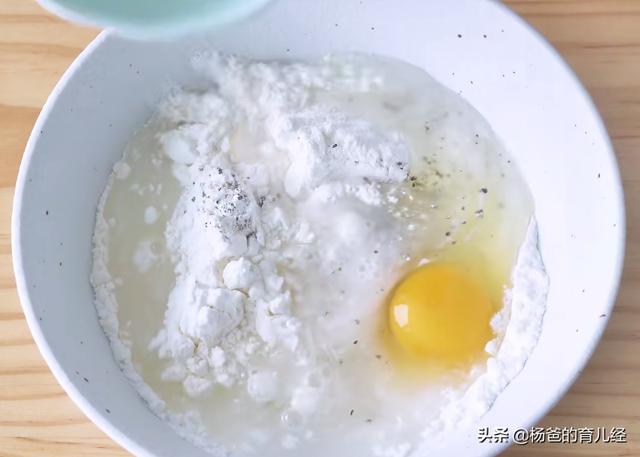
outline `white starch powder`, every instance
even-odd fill
[[[486,347],[490,359],[450,387],[444,385],[408,399],[393,391],[393,379],[376,339],[380,303],[403,272],[422,259],[414,254],[418,241],[444,249],[452,234],[462,233],[467,223],[459,202],[490,217],[491,205],[476,190],[488,182],[505,188],[506,159],[497,159],[499,146],[477,113],[423,75],[420,90],[430,94],[413,102],[427,107],[418,117],[392,81],[398,70],[384,72],[386,63],[354,56],[327,60],[319,64],[261,63],[215,55],[197,59],[196,67],[212,80],[207,90],[177,90],[162,103],[143,135],[150,151],[135,143],[116,167],[99,205],[94,238],[93,284],[100,319],[124,372],[153,410],[187,439],[214,453],[277,455],[285,449],[317,456],[361,438],[351,449],[364,455],[404,456],[423,445],[417,436],[427,440],[480,417],[522,368],[537,340],[545,307],[547,280],[537,246],[537,232],[526,211],[498,214],[492,222],[498,226],[515,216],[525,237],[503,309],[492,322],[498,337]],[[139,198],[140,214],[132,226],[117,216],[119,192]],[[127,268],[152,284],[165,283],[166,294],[127,288]],[[136,316],[145,301],[157,302],[157,323],[143,325]],[[449,151],[448,156],[421,160],[416,149]],[[474,125],[474,143],[455,140],[470,125]],[[421,412],[429,400],[437,406],[435,416]],[[482,148],[470,162],[465,159],[481,140]],[[373,373],[381,379],[369,385],[364,373]],[[442,116],[442,111],[458,113],[459,121]],[[144,178],[144,168],[157,170],[153,178]],[[471,175],[444,172],[464,167]],[[507,177],[518,183],[517,171]],[[163,270],[170,281],[159,280]]]

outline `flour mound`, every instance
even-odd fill
[[[305,248],[316,236],[306,221],[292,219],[293,208],[305,205],[321,206],[329,201],[367,193],[375,183],[401,182],[408,177],[409,148],[398,132],[381,131],[368,122],[334,110],[314,101],[314,91],[336,83],[359,90],[343,78],[327,79],[319,69],[269,66],[233,58],[214,58],[210,64],[219,89],[201,94],[179,91],[163,104],[156,117],[172,127],[158,135],[167,159],[171,160],[183,190],[166,230],[166,241],[175,264],[176,284],[169,298],[164,327],[152,341],[150,347],[171,362],[163,374],[164,379],[181,382],[186,393],[193,397],[202,396],[217,385],[227,387],[242,382],[256,402],[265,402],[277,395],[277,383],[272,373],[256,373],[257,360],[266,358],[274,351],[286,350],[302,361],[306,350],[299,347],[301,323],[292,310],[293,291],[279,269],[290,260],[299,262]],[[245,147],[248,153],[271,159],[270,164],[246,163],[230,146],[234,135],[252,139]],[[292,405],[300,404],[300,391],[290,393]],[[350,185],[336,187],[331,185],[345,182]],[[380,200],[370,199],[368,203],[377,204]]]

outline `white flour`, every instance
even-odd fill
[[[492,319],[492,325],[500,338],[496,338],[487,344],[486,350],[491,356],[486,363],[486,371],[478,376],[466,390],[453,389],[447,392],[450,401],[441,411],[438,418],[427,426],[421,434],[427,444],[422,445],[427,449],[434,445],[433,438],[440,433],[471,426],[480,417],[489,410],[498,396],[523,368],[529,355],[537,343],[543,320],[546,300],[549,284],[542,259],[539,251],[537,226],[534,219],[529,226],[512,275],[512,288],[505,293],[505,307]]]
[[[491,212],[484,196],[470,197],[482,185],[465,176],[450,176],[433,158],[414,168],[417,136],[424,135],[425,124],[401,118],[392,125],[368,106],[367,96],[386,87],[385,74],[359,58],[330,60],[318,65],[258,63],[215,55],[199,59],[195,66],[213,80],[207,91],[177,91],[160,106],[152,122],[154,153],[146,156],[134,147],[117,165],[99,205],[94,238],[93,284],[100,318],[123,370],[156,414],[170,422],[181,435],[212,452],[264,453],[295,449],[308,455],[322,455],[332,448],[317,447],[314,440],[348,443],[347,436],[334,439],[333,427],[347,427],[362,443],[353,446],[354,452],[390,456],[405,456],[420,444],[408,439],[427,422],[426,439],[481,416],[523,365],[536,343],[542,318],[547,284],[537,247],[535,224],[530,224],[503,311],[492,322],[499,337],[487,346],[487,369],[476,368],[467,383],[446,391],[447,400],[437,417],[425,417],[418,396],[414,405],[388,391],[393,375],[385,366],[376,337],[378,305],[399,277],[420,259],[413,256],[415,242],[433,239],[433,245],[443,246],[464,216],[444,212],[460,195],[472,209]],[[158,327],[148,340],[142,333],[154,331],[151,323],[141,331],[123,331],[122,318],[126,274],[112,275],[113,269],[128,262],[142,278],[150,278],[171,265],[173,277]],[[159,235],[127,235],[132,248],[109,253],[127,230],[124,220],[106,215],[118,208],[107,204],[117,186],[142,198],[138,223]],[[442,135],[425,144],[427,151],[447,147],[463,158],[466,145],[455,141],[447,146],[444,135],[463,128],[434,111],[423,114],[429,121],[427,132],[441,123]],[[238,413],[209,411],[203,401],[227,401],[227,392],[243,403]],[[136,161],[174,176],[144,184]],[[501,165],[476,159],[486,183],[505,173]],[[486,154],[494,153],[491,133],[478,123],[474,142],[486,141]],[[228,437],[212,437],[208,422],[228,421]],[[390,101],[399,95],[392,85],[388,94],[376,95],[391,113],[399,110]],[[359,375],[378,370],[380,384],[361,385]],[[413,211],[424,212],[425,201],[431,201],[432,215],[407,222]],[[411,175],[422,167],[437,174],[423,183]],[[177,180],[176,206],[166,205],[172,194],[167,179]],[[396,416],[404,407],[415,420],[400,426]],[[412,191],[419,184],[428,190],[427,194]],[[465,107],[449,101],[448,109]],[[529,217],[515,225],[524,229]],[[460,126],[470,122],[461,114]],[[496,190],[506,182],[496,180]]]
[[[290,208],[310,192],[322,186],[328,200],[338,195],[332,183],[351,183],[349,188],[341,187],[340,194],[361,193],[375,182],[399,182],[407,178],[408,147],[399,134],[382,132],[367,122],[317,105],[305,106],[306,93],[290,94],[280,89],[273,90],[270,83],[277,77],[304,85],[305,72],[285,68],[232,61],[223,63],[216,62],[221,94],[211,93],[196,97],[192,94],[178,93],[158,112],[158,117],[179,124],[178,128],[162,134],[160,140],[167,157],[174,161],[174,171],[184,189],[166,231],[167,244],[176,265],[176,285],[169,298],[164,328],[152,342],[151,347],[173,363],[163,372],[164,379],[182,382],[186,393],[191,396],[199,396],[218,384],[228,387],[242,379],[248,379],[248,394],[262,402],[273,399],[277,383],[275,374],[255,371],[257,357],[269,357],[271,352],[283,349],[295,353],[298,348],[300,321],[291,314],[292,294],[278,268],[283,256],[295,261],[314,238],[305,219],[292,221],[295,211]],[[247,145],[248,153],[252,147],[275,148],[286,153],[288,160],[266,169],[250,162],[234,162],[230,149],[232,131],[239,125],[256,126],[264,123],[270,143]],[[288,199],[281,202],[274,185],[283,177]],[[295,391],[291,400],[294,410],[299,402],[299,391]],[[312,85],[325,86],[328,82],[317,80]],[[304,355],[302,350],[297,353],[298,364]]]

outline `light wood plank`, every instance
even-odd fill
[[[548,444],[513,447],[503,455],[510,457],[640,456],[640,280],[640,0],[508,0],[509,4],[549,39],[573,67],[589,89],[604,117],[615,144],[625,186],[628,212],[628,250],[623,280],[617,306],[602,341],[589,365],[570,391],[539,425],[544,426],[624,426],[629,434],[629,444],[564,445]],[[14,184],[20,158],[31,128],[45,99],[62,73],[98,31],[68,24],[46,13],[32,0],[1,0],[0,5],[0,198],[0,456],[5,457],[37,457],[55,455],[71,457],[119,457],[129,455],[87,420],[61,389],[47,368],[32,340],[18,302],[10,261],[10,211]]]

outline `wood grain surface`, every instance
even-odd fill
[[[542,444],[513,447],[503,454],[511,457],[536,456],[640,456],[640,0],[511,0],[506,2],[547,37],[574,68],[593,96],[605,120],[614,142],[625,186],[628,220],[626,264],[618,301],[603,339],[589,364],[570,391],[539,425],[544,427],[555,426],[626,427],[628,444],[594,444],[590,445]],[[98,31],[67,24],[46,13],[32,0],[0,0],[0,457],[92,456],[115,457],[128,455],[86,418],[64,393],[48,369],[32,339],[19,304],[11,264],[10,229],[11,205],[17,171],[28,135],[47,96],[63,72]]]

